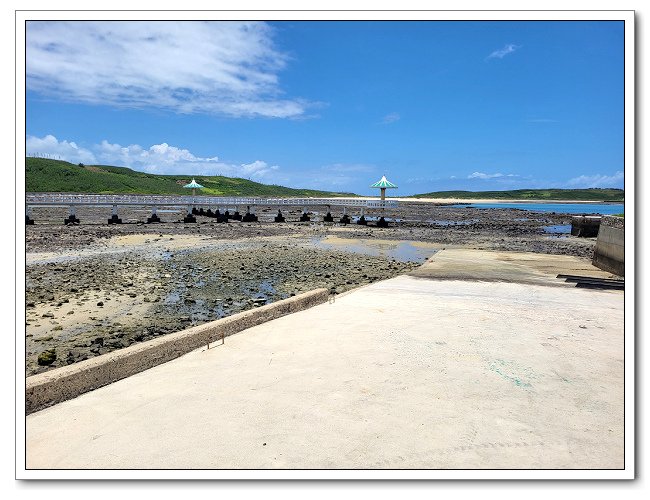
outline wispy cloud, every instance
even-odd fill
[[[510,178],[519,176],[516,174],[505,174],[497,172],[498,173],[485,173],[476,171],[471,174],[467,176],[467,179],[490,179],[507,177]]]
[[[288,65],[289,57],[274,46],[272,27],[263,22],[217,22],[195,21],[180,22],[146,21],[30,21],[27,25],[26,48],[26,83],[29,90],[67,101],[125,107],[154,107],[181,113],[200,113],[238,117],[301,118],[312,104],[303,99],[282,97],[278,74]]]
[[[381,121],[382,124],[389,124],[397,121],[401,118],[399,114],[395,112],[393,112],[384,116]]]
[[[496,58],[501,59],[506,56],[514,52],[522,47],[514,44],[507,44],[502,48],[496,50],[487,56],[486,60]]]
[[[568,187],[581,188],[595,188],[600,187],[604,188],[611,187],[622,187],[624,183],[624,174],[622,171],[618,171],[611,175],[603,175],[599,174],[591,175],[582,175],[571,179],[566,183]]]
[[[200,157],[187,150],[164,143],[153,145],[147,148],[134,144],[126,146],[111,143],[105,140],[89,149],[77,146],[75,142],[60,141],[50,134],[42,138],[28,136],[26,142],[28,155],[42,154],[51,155],[71,163],[104,164],[129,167],[139,171],[162,174],[213,175],[221,175],[266,180],[281,167],[270,164],[262,160],[256,160],[249,163],[238,164],[222,161],[218,156]]]

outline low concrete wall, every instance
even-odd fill
[[[596,267],[620,276],[624,276],[625,259],[624,244],[624,219],[617,217],[605,216],[602,221],[597,239],[592,262]]]
[[[171,360],[207,344],[260,324],[313,306],[327,301],[330,291],[323,288],[304,293],[284,300],[234,315],[112,352],[94,358],[29,377],[26,381],[26,413],[29,414],[52,405],[75,397]]]

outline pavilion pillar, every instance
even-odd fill
[[[161,221],[156,212],[157,212],[157,206],[153,204],[152,208],[152,212],[151,216],[147,219],[147,223],[160,223]]]
[[[365,218],[365,207],[361,207],[361,215],[358,221],[357,220],[357,224],[362,225],[367,225],[367,221]]]
[[[327,212],[323,219],[323,222],[334,222],[334,220],[331,214],[331,209],[330,205],[327,205]]]
[[[31,214],[31,208],[28,204],[26,207],[26,225],[32,225],[34,224],[34,220],[30,218]]]
[[[65,225],[74,224],[79,224],[80,220],[76,217],[76,208],[74,205],[70,205],[69,208],[69,214],[68,218],[64,219],[64,223]]]
[[[113,203],[112,210],[112,215],[110,219],[108,219],[108,224],[121,224],[122,220],[118,217],[117,209],[117,205]]]
[[[187,213],[183,220],[184,223],[196,223],[196,219],[193,214],[192,211],[193,206],[189,205],[187,207]]]
[[[255,222],[259,220],[255,214],[255,209],[254,205],[252,210],[251,211],[251,206],[247,206],[247,210],[245,215],[242,217],[242,221],[245,222]]]
[[[349,224],[351,221],[348,215],[347,214],[347,208],[345,205],[343,208],[343,215],[340,220],[340,223],[347,224]]]

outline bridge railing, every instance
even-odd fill
[[[239,206],[258,206],[262,205],[279,206],[314,206],[318,205],[333,206],[344,206],[374,208],[393,208],[398,206],[398,202],[393,200],[369,200],[350,198],[269,198],[247,197],[222,197],[179,195],[175,196],[163,195],[113,195],[91,194],[39,193],[27,193],[26,198],[26,204],[30,206],[45,205],[129,205],[184,206],[192,205]]]

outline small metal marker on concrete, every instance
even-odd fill
[[[223,330],[221,333],[221,345],[224,345],[225,343],[225,333]],[[210,348],[210,342],[208,342],[207,345],[206,350],[209,350]]]

